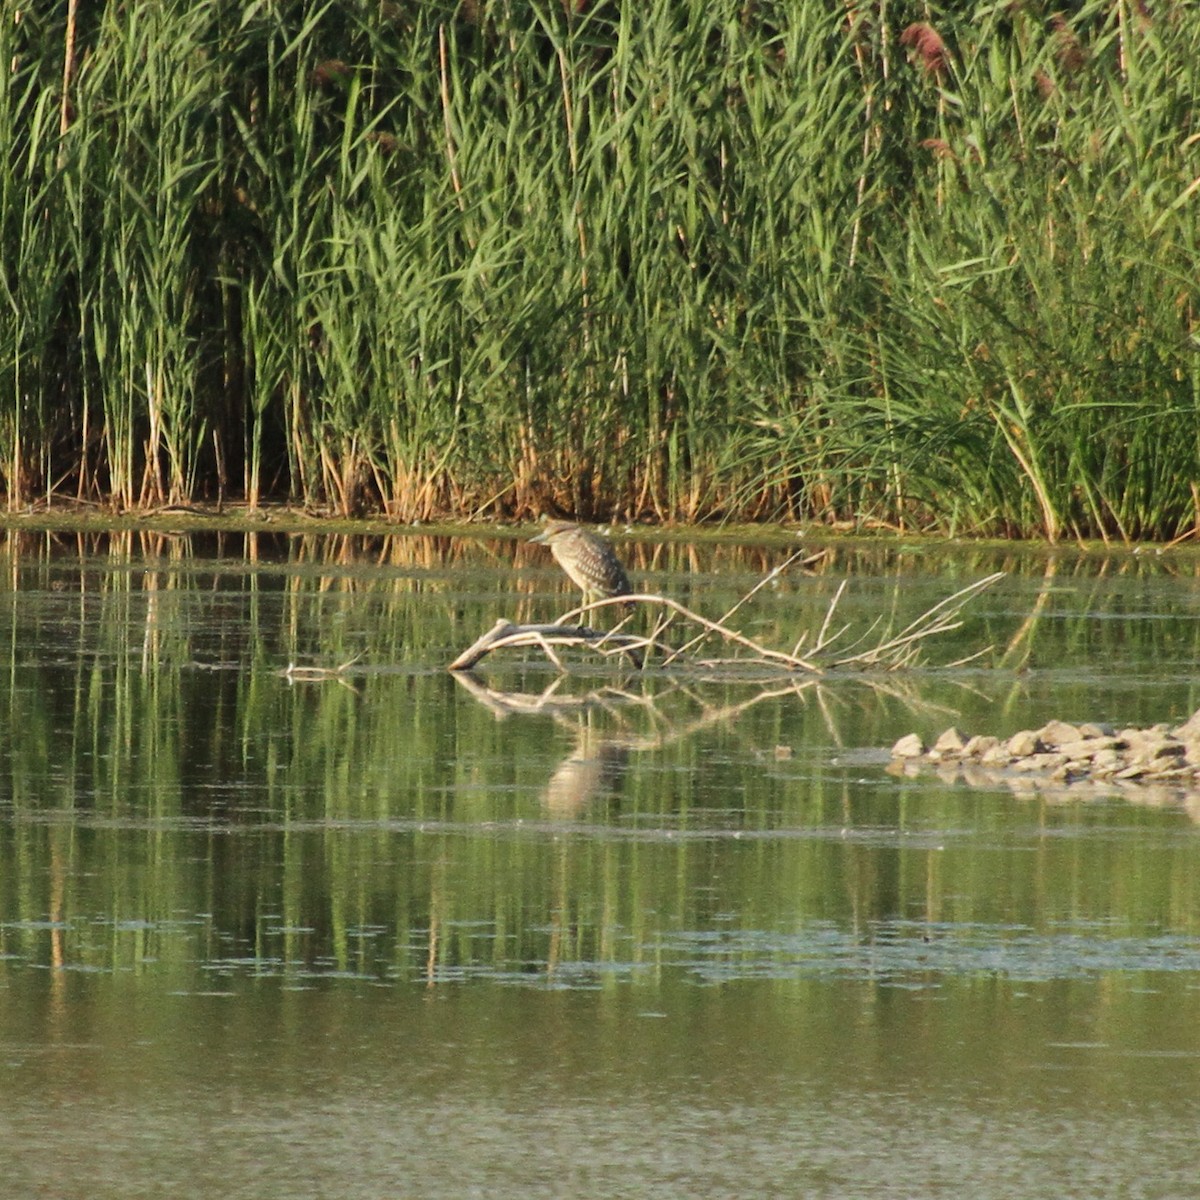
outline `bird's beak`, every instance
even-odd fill
[[[529,539],[530,544],[531,543],[545,544],[547,531],[543,530],[541,533]]]

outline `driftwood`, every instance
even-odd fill
[[[448,667],[451,672],[468,671],[490,652],[505,647],[538,646],[561,670],[562,664],[553,650],[554,646],[585,646],[606,653],[615,652],[628,655],[638,668],[642,667],[645,639],[616,632],[599,631],[586,626],[554,624],[519,625],[500,618],[493,627],[457,657]]]
[[[275,672],[279,677],[286,679],[289,684],[305,682],[321,682],[332,679],[349,690],[357,693],[357,689],[345,678],[346,672],[359,660],[357,656],[333,668],[299,665],[289,662],[288,666]]]
[[[808,564],[823,556],[805,556],[800,550],[770,572],[715,621],[668,597],[655,594],[634,594],[599,600],[572,610],[551,624],[521,625],[502,619],[448,665],[452,672],[468,671],[495,649],[536,646],[561,670],[566,670],[554,647],[583,647],[603,655],[626,656],[640,669],[647,658],[656,656],[664,667],[684,657],[690,666],[723,670],[752,668],[769,673],[820,675],[832,667],[854,667],[892,670],[916,664],[922,642],[960,626],[960,612],[971,599],[1003,577],[1002,572],[989,575],[937,603],[900,631],[880,630],[874,642],[867,641],[876,625],[848,644],[843,640],[850,626],[834,627],[834,617],[846,585],[839,587],[810,646],[808,632],[803,632],[789,652],[765,646],[730,626],[729,621],[745,603],[798,559]],[[616,604],[642,606],[656,615],[651,633],[642,636],[624,632],[625,621],[609,632],[577,623],[581,616]],[[712,642],[732,646],[732,657],[714,659],[698,657],[699,648]],[[676,624],[696,631],[680,645],[670,645],[664,637]]]

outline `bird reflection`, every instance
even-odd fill
[[[616,792],[628,761],[629,746],[611,738],[605,738],[589,727],[581,725],[575,749],[555,770],[542,795],[542,803],[548,814],[557,819],[575,819],[596,799]]]

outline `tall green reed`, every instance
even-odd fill
[[[0,72],[0,122],[4,128],[7,166],[0,174],[0,242],[3,246],[3,268],[0,272],[0,368],[4,374],[4,397],[0,409],[0,468],[10,509],[19,507],[53,484],[52,452],[63,431],[54,411],[60,395],[55,369],[61,343],[59,323],[66,299],[62,285],[62,249],[45,214],[60,202],[61,191],[55,160],[59,114],[52,89],[43,86],[37,72],[21,68],[23,46],[10,19],[0,24],[0,62],[11,63],[14,69]]]
[[[906,3],[795,5],[713,3],[448,5],[175,2],[87,13],[76,35],[77,66],[62,107],[63,19],[5,21],[0,121],[15,152],[0,192],[5,300],[0,326],[0,465],[10,507],[69,488],[128,506],[234,493],[356,513],[380,508],[399,519],[562,510],[605,518],[822,517],[982,532],[1172,537],[1194,524],[1197,144],[1193,114],[1200,32],[1181,10],[1142,15],[1113,0],[1084,0],[1068,16],[1035,3],[942,9]]]
[[[847,369],[834,373],[831,388],[783,416],[773,441],[764,437],[747,451],[759,461],[777,453],[785,471],[802,465],[822,480],[834,465],[829,500],[846,517],[937,522],[953,530],[1133,537],[1177,535],[1195,522],[1195,378],[1194,192],[1197,163],[1192,107],[1198,30],[1170,13],[1153,26],[1130,26],[1120,5],[1081,5],[1071,22],[1007,5],[979,11],[975,27],[945,25],[959,36],[952,45],[928,25],[909,39],[916,81],[886,109],[874,104],[881,131],[912,149],[909,157],[881,154],[874,164],[879,206],[872,216],[875,244],[858,262],[865,281],[848,306],[835,341]]]

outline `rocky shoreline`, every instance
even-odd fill
[[[1200,711],[1178,726],[1163,723],[1144,728],[1117,728],[1108,724],[1052,721],[1039,729],[1021,731],[1007,738],[984,735],[969,736],[952,726],[927,746],[916,733],[900,738],[891,749],[894,771],[909,774],[933,765],[943,777],[981,785],[1002,783],[1020,790],[1061,787],[1077,794],[1102,787],[1107,793],[1119,788],[1122,793],[1145,792],[1148,785],[1157,785],[1155,796],[1141,795],[1146,800],[1179,802],[1191,792],[1189,809],[1195,805],[1200,813]]]

